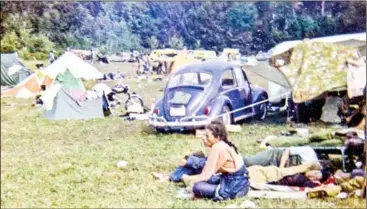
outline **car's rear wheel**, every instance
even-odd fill
[[[259,103],[257,115],[257,119],[262,120],[264,120],[266,118],[268,110],[268,102],[265,102],[260,104]],[[262,96],[260,100],[261,101],[263,101],[267,99],[265,96]]]
[[[232,114],[228,112],[230,112],[231,111],[229,107],[226,105],[225,105],[222,110],[222,113],[220,114],[224,114],[222,117],[221,119],[223,124],[226,125],[231,125],[232,123]],[[229,113],[227,114],[224,113]]]
[[[168,132],[167,130],[159,128],[156,128],[156,132],[159,134],[164,134]]]

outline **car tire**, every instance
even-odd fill
[[[257,119],[260,120],[264,120],[266,118],[268,110],[268,102],[264,102],[266,103],[259,104],[258,108],[257,109]],[[261,101],[268,99],[265,97],[267,96],[262,96],[260,100]]]
[[[164,129],[156,128],[156,132],[159,134],[162,133],[166,133],[166,131]]]
[[[232,114],[225,114],[227,115],[223,115],[221,118],[222,123],[225,125],[231,125],[232,123]],[[230,106],[224,105],[226,106],[223,106],[221,115],[222,114],[232,111],[231,110],[229,107]]]

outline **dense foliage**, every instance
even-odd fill
[[[294,2],[267,2],[263,1],[255,2],[43,2],[1,2],[1,52],[17,51],[26,59],[33,55],[38,59],[43,59],[50,49],[57,49],[61,50],[67,47],[86,49],[97,47],[100,51],[110,53],[133,49],[144,50],[169,47],[176,48],[181,48],[185,46],[189,49],[204,49],[221,50],[225,47],[240,48],[243,54],[254,54],[261,50],[266,51],[278,43],[286,40],[307,38],[347,33],[362,32],[366,31],[366,2],[342,2],[320,1]]]

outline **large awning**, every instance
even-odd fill
[[[284,74],[280,72],[277,68],[274,67],[269,64],[268,60],[264,60],[266,61],[258,61],[256,62],[252,65],[245,65],[242,67],[272,82],[287,88],[290,88],[290,84],[289,84],[287,79],[284,75]]]
[[[328,43],[338,43],[344,45],[356,47],[361,49],[361,48],[366,46],[366,33],[356,33],[354,34],[348,34],[331,36],[316,38],[311,39],[311,40],[323,42]],[[272,53],[272,57],[273,56],[279,55],[293,48],[299,44],[300,43],[302,43],[302,40],[292,40],[294,41],[289,41],[283,42],[277,45],[272,49],[271,48]],[[365,48],[363,52],[363,49],[361,52],[364,56],[365,54]]]

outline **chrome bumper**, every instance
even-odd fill
[[[150,116],[148,122],[149,120],[149,125],[150,125],[156,128],[184,128],[182,127],[190,128],[199,127],[208,125],[211,121],[209,117],[207,116],[193,116],[181,118],[180,120],[172,121],[168,121],[164,118],[156,115],[155,114],[151,116]]]

